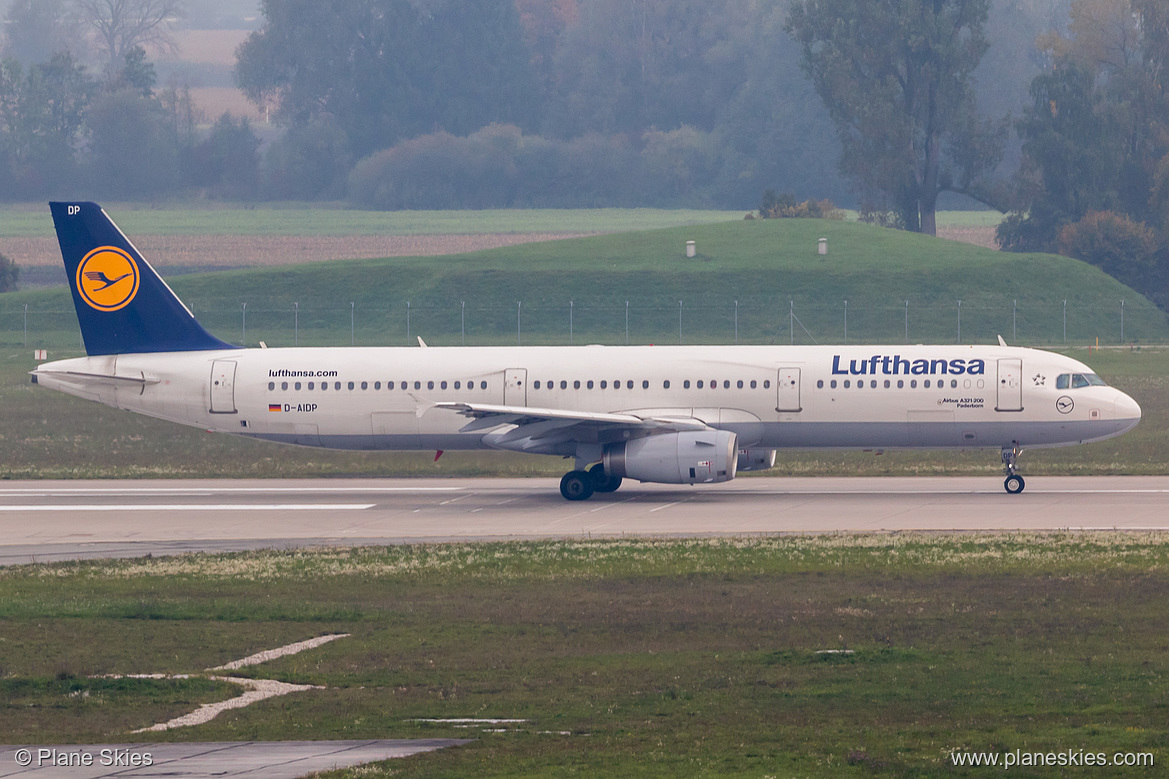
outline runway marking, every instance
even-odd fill
[[[197,495],[232,494],[293,493],[376,493],[409,492],[446,492],[463,491],[468,488],[458,486],[382,487],[280,487],[267,487],[136,487],[27,489],[21,488],[0,489],[0,496],[17,496],[48,497],[60,495],[76,495],[80,496],[101,495]]]
[[[682,500],[662,505],[652,509],[650,509],[650,513],[656,512],[661,510],[675,506],[693,500],[693,496]]]
[[[322,510],[336,511],[343,510],[365,510],[373,508],[378,504],[135,504],[102,505],[94,504],[64,504],[60,505],[0,505],[0,512],[40,512],[55,511],[78,512],[83,511],[98,512],[121,511],[289,511]]]

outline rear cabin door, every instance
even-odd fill
[[[527,370],[520,368],[506,369],[505,376],[504,405],[517,406],[526,406],[527,378]]]
[[[217,360],[213,362],[210,380],[211,413],[233,414],[237,413],[234,396],[234,382],[237,362],[229,360]]]
[[[1017,412],[1023,410],[1022,397],[1022,360],[1015,358],[997,360],[998,379],[996,411],[1005,412]]]
[[[776,411],[781,412],[798,412],[802,411],[801,400],[801,368],[780,368],[778,372],[777,387],[778,396]]]

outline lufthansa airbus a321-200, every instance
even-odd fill
[[[579,500],[618,489],[624,479],[671,484],[717,483],[773,466],[778,449],[989,449],[1001,454],[1008,494],[1025,489],[1015,463],[1022,450],[1087,443],[1120,435],[1138,424],[1142,410],[1132,398],[1102,381],[1089,367],[1069,357],[1041,350],[998,345],[838,346],[672,346],[434,347],[240,348],[210,335],[102,209],[91,202],[58,202],[50,205],[88,356],[45,363],[31,373],[34,383],[104,404],[185,425],[286,444],[352,450],[501,450],[558,456],[575,462],[560,484],[564,499]]]

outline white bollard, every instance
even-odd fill
[[[694,258],[696,255],[696,243],[693,239],[686,242],[686,258]]]
[[[827,238],[820,238],[818,241],[818,254],[822,256],[827,255]]]

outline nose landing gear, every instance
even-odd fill
[[[1006,476],[1004,486],[1007,493],[1012,494],[1019,494],[1025,489],[1025,481],[1022,476],[1018,475],[1015,468],[1017,459],[1023,450],[1019,447],[1018,442],[1014,442],[1011,448],[1004,447],[1001,454]]]

